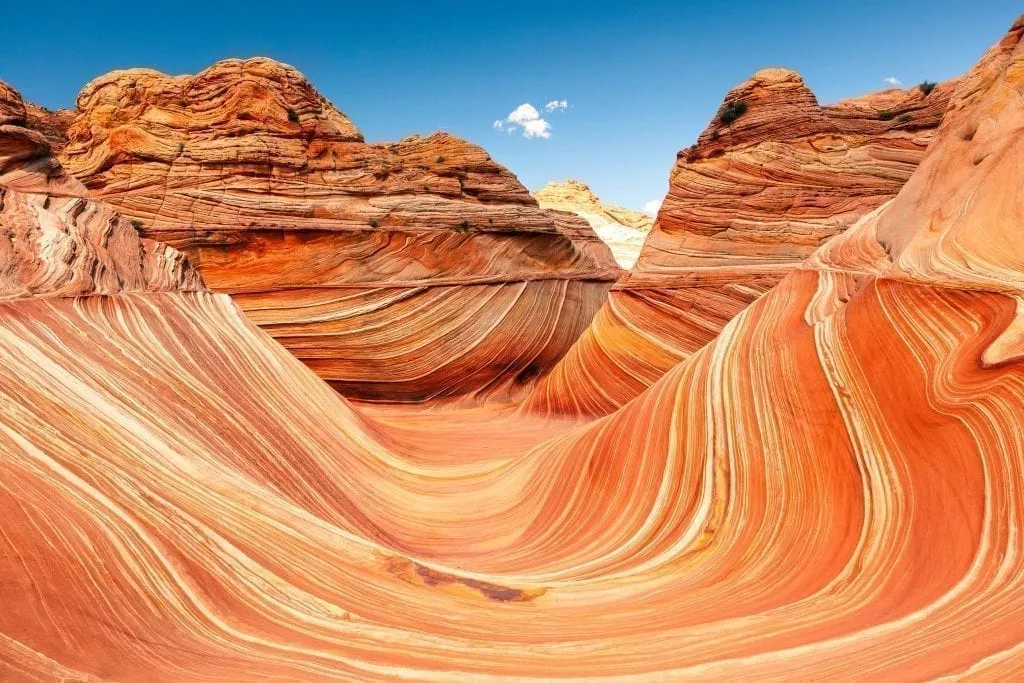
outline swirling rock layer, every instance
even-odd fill
[[[202,281],[181,253],[160,243],[140,238],[129,222],[119,216],[109,207],[86,198],[86,187],[67,174],[53,156],[44,135],[28,128],[26,108],[17,92],[0,81],[0,299],[30,296],[40,297],[119,293],[128,291],[203,290]]]
[[[7,84],[0,81],[0,124],[10,121],[16,121],[18,125],[41,133],[55,153],[59,153],[66,140],[66,132],[74,116],[73,112],[66,110],[53,111],[23,101],[21,95]]]
[[[405,401],[482,392],[515,392],[555,363],[589,322],[618,271],[606,247],[580,218],[540,210],[523,186],[479,148],[444,133],[379,145],[366,144],[356,127],[293,68],[265,59],[223,61],[195,76],[172,78],[151,70],[115,71],[88,84],[78,98],[78,112],[61,159],[92,193],[137,222],[140,232],[187,253],[212,288],[232,294],[249,315],[337,388],[363,398]],[[477,371],[452,374],[451,367]]]
[[[921,89],[891,90],[822,107],[797,73],[767,68],[728,93],[722,108],[743,101],[747,111],[728,125],[716,116],[695,145],[682,151],[670,177],[670,189],[635,267],[619,281],[592,325],[531,399],[532,410],[604,415],[636,396],[670,368],[712,340],[729,320],[771,288],[814,249],[893,197],[914,171],[942,117],[955,83],[941,84],[927,94]]]
[[[897,196],[821,247],[699,349],[621,409],[585,424],[485,407],[464,410],[402,406],[357,410],[245,318],[226,295],[172,291],[80,297],[28,297],[0,302],[0,582],[0,670],[5,678],[156,680],[481,680],[495,677],[762,680],[1016,679],[1024,666],[1024,330],[1024,245],[1018,238],[1023,219],[1024,17],[961,83],[920,168]]]
[[[637,260],[646,235],[652,228],[654,219],[647,214],[612,205],[603,204],[586,184],[576,180],[568,180],[564,182],[551,182],[532,194],[542,208],[573,213],[587,221],[602,240],[608,244],[618,264],[624,268],[631,268]]]

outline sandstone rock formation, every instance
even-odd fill
[[[76,114],[70,110],[51,110],[29,103],[25,103],[26,113],[26,126],[43,134],[55,155],[61,152],[66,142],[66,134]]]
[[[42,134],[56,155],[63,148],[66,138],[66,132],[74,116],[73,112],[66,110],[52,111],[30,103],[24,102],[20,94],[6,83],[0,81],[0,124],[5,115],[16,119],[21,126],[34,130]]]
[[[23,125],[25,120],[25,105],[19,93],[10,86],[4,82],[0,80],[0,125]]]
[[[895,195],[917,167],[939,124],[956,82],[943,83],[927,94],[922,89],[890,90],[821,107],[798,74],[782,69],[765,69],[728,93],[721,109],[695,145],[681,151],[670,177],[670,189],[636,265],[619,281],[589,329],[529,400],[530,410],[604,415],[638,395],[667,371],[712,340],[734,316],[775,285],[813,250]],[[720,113],[742,101],[746,111],[730,123],[723,122]]]
[[[631,268],[637,259],[644,241],[654,222],[653,216],[617,206],[603,204],[585,183],[575,180],[562,182],[551,181],[541,189],[532,193],[542,208],[573,213],[586,220],[602,240],[608,244],[618,264],[624,268]]]
[[[173,78],[148,69],[113,72],[86,85],[78,99],[78,116],[69,130],[63,164],[97,196],[137,222],[140,233],[186,252],[212,289],[229,293],[247,314],[343,394],[375,400],[408,401],[476,393],[514,395],[560,358],[593,317],[618,271],[606,246],[575,216],[542,211],[520,183],[481,149],[442,132],[389,144],[366,144],[356,127],[293,68],[265,59],[222,61],[198,75]]]
[[[226,295],[173,291],[63,297],[26,296],[0,302],[0,552],[0,678],[26,680],[478,680],[499,677],[545,679],[768,680],[1017,679],[1024,664],[1024,360],[1024,204],[1024,16],[957,86],[933,143],[899,194],[820,247],[695,352],[621,409],[583,425],[493,408],[352,406],[246,319]],[[0,251],[0,272],[38,256]],[[41,250],[43,261],[63,262],[53,251]]]
[[[183,255],[165,245],[140,238],[130,223],[103,204],[87,199],[85,186],[67,174],[51,155],[48,143],[42,134],[27,127],[26,108],[19,94],[0,81],[0,258],[0,299],[121,293],[130,291],[203,290],[201,278],[188,265]]]

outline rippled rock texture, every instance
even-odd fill
[[[212,289],[229,293],[249,317],[344,394],[372,400],[409,401],[474,394],[514,396],[557,361],[589,323],[619,271],[607,248],[584,222],[575,216],[543,211],[516,178],[477,147],[442,132],[389,144],[366,144],[356,127],[293,68],[265,59],[223,61],[195,76],[173,78],[151,70],[116,71],[84,87],[62,157],[66,167],[98,197],[138,223],[140,233],[186,252]]]
[[[1024,664],[1024,340],[1024,203],[1024,21],[1020,21],[957,87],[936,138],[901,193],[819,248],[695,352],[617,412],[583,424],[487,407],[460,410],[401,406],[356,409],[244,317],[226,295],[171,290],[71,297],[26,296],[0,302],[0,674],[6,679],[123,680],[481,680],[489,677],[765,680],[1017,679]],[[1,268],[38,258],[23,251],[0,253]],[[45,249],[38,259],[62,261]]]
[[[51,154],[49,143],[43,134],[30,128],[25,105],[17,92],[0,81],[0,299],[120,293],[130,291],[203,290],[202,280],[178,251],[151,240],[141,239],[129,221],[117,215],[110,207],[86,198],[86,189],[80,182],[69,176]]]
[[[41,133],[46,140],[54,154],[60,153],[66,141],[66,132],[74,117],[74,112],[67,110],[60,110],[52,111],[28,102],[24,102],[20,94],[9,85],[0,81],[0,124],[7,117],[18,120],[19,125]]]
[[[564,182],[550,182],[533,194],[542,208],[568,212],[575,214],[586,220],[602,240],[608,244],[618,264],[624,268],[631,268],[638,258],[642,245],[654,222],[654,218],[645,213],[602,203],[587,185],[577,180],[568,180]]]
[[[850,227],[857,220],[893,197],[914,171],[933,137],[956,83],[943,83],[927,93],[920,88],[886,91],[822,107],[797,73],[767,68],[728,93],[719,113],[693,146],[680,152],[670,178],[670,190],[635,266],[617,284],[596,320],[532,398],[531,408],[545,412],[604,415],[638,395],[671,368],[712,340],[729,320],[771,288],[821,244]],[[742,101],[745,111],[728,124],[721,119],[724,113]]]
[[[29,103],[25,103],[26,113],[26,126],[41,133],[46,139],[55,155],[60,153],[66,143],[66,134],[76,114],[71,110],[51,110]]]

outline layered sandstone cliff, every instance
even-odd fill
[[[817,247],[893,197],[916,169],[935,133],[956,83],[943,83],[926,93],[924,89],[890,90],[821,107],[798,74],[782,69],[765,69],[729,92],[716,116],[694,145],[681,151],[669,178],[670,189],[636,264],[617,284],[592,325],[528,402],[532,410],[603,415],[631,400],[669,369],[713,339],[734,316],[776,284]]]
[[[654,218],[648,214],[602,203],[587,185],[577,180],[568,180],[564,182],[552,181],[539,190],[532,193],[542,208],[573,213],[586,220],[602,240],[608,244],[618,264],[624,268],[631,268],[637,260],[644,241],[654,222]]]
[[[123,293],[132,291],[203,290],[202,280],[179,252],[162,244],[140,237],[129,221],[117,215],[109,206],[87,199],[86,187],[68,175],[52,155],[44,134],[30,128],[25,105],[18,93],[0,81],[0,265],[0,299]]]
[[[212,289],[229,293],[248,315],[343,394],[377,400],[406,401],[478,393],[514,395],[557,361],[587,325],[619,272],[605,244],[576,216],[543,211],[515,177],[479,148],[442,132],[389,144],[367,144],[351,121],[322,96],[295,69],[267,59],[224,60],[196,76],[172,77],[150,70],[119,71],[98,78],[83,89],[62,161],[92,192],[137,223],[140,233],[186,252]]]

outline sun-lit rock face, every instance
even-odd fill
[[[568,212],[575,214],[586,220],[602,240],[608,244],[618,264],[624,268],[631,268],[638,257],[645,238],[653,225],[655,219],[648,214],[618,206],[603,204],[587,185],[577,180],[568,180],[564,182],[551,181],[542,188],[532,193],[542,208]]]
[[[19,93],[5,82],[0,81],[0,125],[12,124],[22,126],[24,125],[26,113],[25,105]]]
[[[227,296],[201,292],[131,292],[70,298],[27,296],[0,302],[0,678],[16,680],[484,680],[496,677],[596,680],[1017,680],[1024,664],[1024,306],[1024,203],[1024,17],[961,82],[919,168],[898,194],[817,249],[699,349],[619,410],[588,422],[560,421],[492,406],[352,406],[242,315]]]
[[[52,111],[23,101],[19,92],[0,80],[0,125],[10,122],[15,122],[19,125],[41,133],[55,155],[63,148],[66,132],[74,115],[70,110]]]
[[[587,325],[619,272],[606,247],[580,218],[541,210],[516,178],[479,148],[442,132],[389,144],[366,144],[356,127],[293,68],[267,59],[221,61],[198,75],[173,78],[151,70],[117,71],[95,80],[82,90],[62,160],[92,193],[138,223],[141,233],[181,250],[197,265],[210,288],[231,294],[247,315],[344,394],[373,400],[408,401],[476,393],[514,395],[556,362]]]
[[[479,680],[488,676],[745,680],[930,679],[946,676],[1012,681],[1024,665],[1024,518],[1024,366],[1020,301],[1024,293],[1021,190],[1024,185],[1024,23],[1020,23],[960,84],[933,146],[900,195],[830,241],[726,326],[715,340],[676,366],[624,408],[585,425],[489,409],[459,411],[405,407],[357,411],[245,318],[227,296],[200,292],[84,292],[88,297],[23,295],[0,302],[0,587],[0,677],[5,679],[124,680]],[[18,167],[21,179],[74,192],[74,181]],[[22,250],[0,252],[0,271],[38,257]]]
[[[54,155],[59,155],[66,143],[66,133],[75,117],[75,111],[63,109],[53,111],[31,103],[25,103],[26,115],[26,126],[43,134],[50,146]]]
[[[670,177],[668,193],[636,264],[617,284],[591,326],[530,400],[532,410],[603,415],[638,395],[671,368],[714,338],[728,321],[772,287],[819,246],[894,196],[915,170],[933,137],[957,82],[941,83],[928,93],[919,88],[889,90],[821,107],[798,74],[784,69],[764,69],[729,92],[719,112],[695,145],[681,151]],[[740,111],[733,121],[728,118],[730,107]]]
[[[67,174],[53,156],[44,134],[27,127],[26,108],[17,92],[0,81],[0,300],[28,296],[43,297],[118,293],[132,291],[203,290],[201,279],[179,251],[140,237],[131,224],[102,203],[87,199],[85,186]]]

